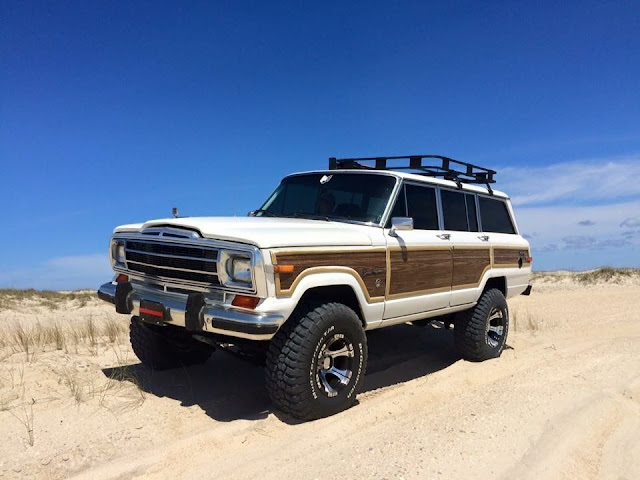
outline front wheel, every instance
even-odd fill
[[[460,355],[466,360],[478,362],[493,358],[499,357],[505,346],[509,327],[509,318],[507,302],[502,292],[497,289],[489,289],[484,292],[474,308],[460,313],[456,317],[454,335],[456,347]]]
[[[328,303],[317,306],[302,309],[290,318],[271,341],[266,360],[266,385],[273,403],[282,411],[302,420],[309,420],[335,414],[354,404],[357,393],[361,390],[367,364],[367,349],[366,336],[359,318],[352,309],[340,303]]]

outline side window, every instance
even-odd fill
[[[467,214],[469,229],[469,231],[478,232],[478,226],[476,206],[475,195],[471,194],[465,194],[465,198],[467,209]]]
[[[427,230],[439,230],[435,189],[431,187],[424,187],[413,185],[406,185],[407,216],[413,218],[414,229]]]
[[[405,191],[403,186],[399,192],[394,206],[387,222],[386,228],[391,228],[391,219],[394,217],[407,217],[407,213],[405,197]]]
[[[483,231],[488,232],[514,234],[515,230],[506,205],[504,201],[496,199],[479,196],[480,217],[481,217]]]
[[[468,223],[465,197],[464,193],[443,189],[441,192],[442,206],[444,221],[444,230],[461,231],[468,231]]]

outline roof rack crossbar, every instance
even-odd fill
[[[439,155],[412,155],[408,156],[369,157],[355,158],[345,158],[339,159],[332,156],[329,160],[329,170],[352,169],[383,170],[414,170],[417,174],[422,175],[442,178],[455,181],[459,185],[463,183],[481,184],[488,185],[495,182],[494,176],[498,173],[493,170]],[[440,160],[440,165],[431,165],[423,164],[423,159],[435,159]],[[409,160],[408,165],[404,164],[389,166],[389,160]]]

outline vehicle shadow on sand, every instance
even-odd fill
[[[124,366],[103,369],[104,375],[110,378],[129,378],[132,374],[146,393],[160,397],[166,397],[180,401],[182,406],[198,405],[213,419],[224,422],[239,419],[262,419],[273,411],[285,423],[299,423],[294,419],[274,411],[266,390],[262,366],[250,363],[224,351],[218,349],[204,365],[181,368],[165,371],[153,371],[140,363]],[[460,359],[453,345],[453,331],[444,329],[441,323],[434,322],[431,326],[419,327],[405,324],[369,332],[368,337],[369,359],[363,391],[369,391],[419,378],[444,369]]]

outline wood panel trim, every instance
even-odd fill
[[[532,265],[523,258],[522,266],[519,266],[518,259],[522,257],[521,252],[524,252],[524,257],[530,256],[530,251],[529,247],[517,246],[502,245],[498,246],[494,246],[493,249],[492,268],[524,268]]]
[[[283,287],[279,273],[274,273],[277,296],[291,296],[299,284],[306,276],[318,273],[345,273],[353,276],[360,286],[367,302],[376,303],[386,300],[392,300],[479,287],[486,273],[493,268],[520,268],[517,262],[504,262],[505,258],[520,258],[523,251],[527,257],[531,254],[529,248],[517,245],[496,246],[490,245],[435,245],[428,247],[414,246],[370,247],[339,248],[329,247],[316,247],[301,249],[292,249],[274,250],[270,252],[273,266],[278,265],[278,257],[293,256],[343,254],[378,253],[384,253],[385,258],[384,275],[385,283],[383,295],[371,295],[371,285],[367,285],[359,271],[343,261],[343,265],[304,266],[292,280],[288,287]],[[435,251],[451,251],[451,281],[449,286],[414,290],[396,293],[392,293],[393,274],[392,253],[407,252],[417,253]],[[484,250],[488,252],[488,263],[478,274],[478,281],[462,284],[453,284],[456,273],[455,266],[455,252],[462,250]],[[530,266],[529,262],[523,261],[522,268]],[[499,261],[504,263],[495,263]]]
[[[389,247],[387,255],[388,273],[388,277],[386,294],[386,298],[390,300],[406,298],[430,294],[447,292],[451,290],[451,279],[452,269],[449,268],[448,280],[448,285],[424,289],[411,290],[392,293],[397,284],[398,280],[395,281],[396,285],[394,285],[394,276],[393,274],[394,264],[392,256],[396,252],[407,253],[439,252],[444,251],[451,252],[453,248],[450,244],[448,245],[436,245],[427,247],[421,246],[397,246]],[[449,263],[452,264],[452,256],[449,254]]]
[[[470,288],[476,288],[480,286],[483,278],[487,271],[491,270],[492,260],[491,245],[459,245],[454,247],[453,252],[453,264],[452,287],[452,291]],[[485,254],[482,258],[472,257],[471,259],[463,257],[456,259],[457,252],[463,255],[463,251],[480,251]],[[461,262],[468,261],[471,265],[467,265],[467,271],[462,270],[460,267],[456,268],[456,261]],[[456,277],[463,281],[470,280],[463,283],[456,282]]]
[[[279,261],[288,264],[296,264],[296,260],[311,256],[329,257],[335,254],[337,259],[335,266],[331,260],[319,263],[330,263],[326,265],[311,265],[299,264],[300,270],[288,278],[285,285],[282,275],[286,274],[275,273],[276,295],[281,296],[291,296],[298,285],[306,276],[317,273],[345,273],[351,275],[359,284],[367,302],[372,303],[384,301],[385,296],[387,272],[386,251],[385,247],[371,247],[357,248],[350,249],[337,248],[323,248],[295,249],[271,251],[272,264],[277,266]],[[379,257],[377,265],[374,260],[369,268],[384,270],[378,274],[378,278],[384,278],[384,285],[378,286],[373,277],[364,279],[361,273],[368,269],[369,263],[366,268],[362,265],[362,259],[352,258],[349,262],[349,255],[360,257],[364,254],[372,254]],[[382,289],[381,294],[375,295],[375,291]],[[293,260],[285,258],[294,256]]]

